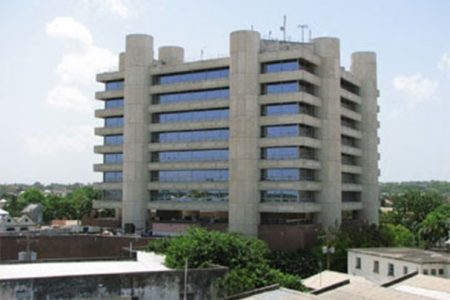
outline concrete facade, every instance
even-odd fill
[[[113,208],[119,211],[123,225],[132,223],[137,230],[153,229],[151,224],[172,223],[205,225],[215,223],[227,225],[229,230],[260,237],[261,226],[303,226],[320,225],[325,228],[356,221],[378,223],[378,94],[376,78],[376,55],[370,52],[357,52],[352,55],[351,69],[347,71],[340,64],[340,46],[337,38],[316,38],[309,43],[263,40],[257,31],[237,31],[230,34],[230,56],[226,58],[184,62],[184,49],[177,46],[167,46],[159,48],[158,59],[153,58],[153,38],[145,35],[127,36],[125,53],[120,55],[119,71],[97,74],[97,81],[105,83],[105,91],[96,92],[96,98],[105,102],[105,109],[96,110],[96,117],[106,119],[104,127],[96,128],[95,133],[105,137],[105,143],[95,147],[94,151],[105,156],[104,162],[94,166],[94,170],[105,174],[105,180],[96,187],[106,192],[104,199],[95,203],[95,208]],[[114,99],[122,104],[113,106]],[[108,126],[109,121],[119,123]]]
[[[348,273],[352,275],[360,276],[368,280],[381,284],[400,278],[411,273],[418,272],[419,274],[435,276],[443,278],[450,278],[450,256],[448,253],[429,251],[412,248],[399,248],[373,248],[349,249],[348,254]]]

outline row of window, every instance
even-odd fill
[[[106,153],[108,154],[104,154],[104,163],[107,164],[119,164],[123,162],[123,154],[121,153]]]
[[[119,145],[123,144],[123,135],[108,135],[104,137],[104,144],[107,145]]]
[[[286,82],[280,82],[263,84],[261,88],[261,93],[264,94],[273,94],[288,93],[305,92],[311,94],[315,94],[314,86],[312,84],[302,81],[290,81]]]
[[[261,179],[264,181],[315,181],[315,171],[310,169],[286,168],[273,168],[271,169],[265,169],[261,170]]]
[[[228,140],[229,136],[229,129],[212,129],[210,130],[202,130],[180,131],[164,132],[152,133],[152,143],[165,143],[188,142],[213,141]]]
[[[102,173],[104,177],[103,180],[105,182],[122,182],[122,171],[110,171]]]
[[[341,195],[342,201],[343,202],[360,202],[361,200],[361,192],[355,192],[343,191]]]
[[[301,103],[284,103],[280,104],[276,104],[266,105],[262,107],[261,115],[266,116],[292,115],[298,114],[303,113],[301,114],[306,114],[314,116],[315,114],[315,110],[313,106]]]
[[[261,159],[273,160],[296,159],[300,158],[305,159],[315,159],[315,151],[313,148],[293,146],[286,146],[282,147],[269,147],[261,149]]]
[[[110,201],[118,201],[122,200],[122,190],[104,190],[103,193],[103,200]]]
[[[313,213],[261,213],[260,218],[261,216],[261,224],[277,224],[290,225],[309,224],[313,224],[314,219],[316,215]]]
[[[431,275],[444,275],[444,271],[443,267],[438,269],[431,269],[430,273],[428,269],[423,269],[422,274],[427,275],[431,273]],[[387,275],[390,276],[396,276],[395,265],[392,263],[387,263]],[[378,260],[374,260],[373,263],[373,267],[372,269],[373,273],[379,274],[380,270],[380,264]],[[362,262],[361,257],[356,257],[355,268],[358,269],[362,269]],[[408,266],[403,266],[403,275],[407,275],[409,273],[409,269]]]
[[[206,100],[221,99],[229,99],[229,88],[220,88],[218,89],[200,90],[183,92],[162,94],[154,95],[152,102],[154,104],[167,104],[185,102],[202,101]]]
[[[124,99],[122,98],[113,98],[115,99],[110,99],[105,101],[105,109],[113,109],[122,108],[124,105]]]
[[[356,156],[345,154],[341,154],[341,163],[344,165],[354,165],[352,166],[358,165],[358,160]]]
[[[287,60],[285,61],[281,61],[265,63],[262,66],[262,72],[265,73],[272,73],[285,72],[294,71],[298,70],[303,69],[307,70],[309,72],[314,73],[314,65],[304,60]]]
[[[360,124],[356,121],[352,119],[345,117],[341,117],[341,125],[345,127],[348,127],[354,129],[358,129],[359,125]]]
[[[359,111],[359,105],[345,98],[341,97],[341,106],[344,108],[348,109],[352,111],[357,112]]]
[[[114,81],[110,81],[105,83],[105,89],[106,91],[117,90],[122,90],[124,87],[124,81],[122,80],[118,80]]]
[[[205,70],[188,72],[182,73],[162,75],[156,76],[153,83],[163,85],[170,84],[186,82],[192,82],[206,80],[211,80],[223,78],[227,78],[229,75],[229,68],[221,68],[219,69]]]
[[[108,128],[123,127],[124,122],[124,118],[122,117],[109,117],[105,118],[105,127]]]
[[[164,163],[173,162],[180,162],[203,161],[224,161],[228,160],[229,153],[228,149],[210,149],[208,150],[193,150],[171,151],[153,152],[151,156],[152,162],[160,162]]]
[[[356,184],[359,183],[359,176],[356,174],[351,173],[347,173],[343,172],[342,175],[342,183]]]
[[[360,88],[356,85],[342,78],[341,79],[341,83],[340,81],[341,88],[352,93],[356,95],[359,95],[360,93]]]
[[[209,110],[187,111],[178,112],[164,113],[154,114],[152,118],[152,123],[164,123],[181,122],[204,121],[208,121],[224,119],[228,119],[229,113],[229,108],[225,109],[213,109]]]
[[[155,182],[220,182],[228,180],[228,170],[224,169],[217,169],[211,170],[205,169],[207,170],[169,170],[151,171],[151,180]]]
[[[261,202],[315,202],[315,192],[309,191],[287,190],[266,190],[261,192]]]
[[[275,138],[284,137],[304,136],[311,137],[315,137],[315,131],[313,127],[307,125],[299,124],[288,124],[284,125],[279,125],[263,126],[261,129],[261,137]]]
[[[150,191],[150,195],[151,201],[171,201],[184,202],[203,201],[220,202],[224,202],[228,201],[229,197],[228,190],[154,190]]]
[[[341,135],[341,144],[345,146],[351,146],[349,147],[359,148],[359,141],[355,138],[343,135]]]

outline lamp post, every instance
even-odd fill
[[[325,254],[326,254],[326,266],[327,270],[330,270],[330,266],[331,264],[330,260],[331,258],[331,254],[333,254],[335,253],[335,249],[334,246],[328,247],[330,246],[323,246],[322,249],[322,253]]]

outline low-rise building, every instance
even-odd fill
[[[384,283],[411,273],[416,272],[425,275],[439,276],[445,278],[450,278],[450,253],[443,252],[429,251],[421,249],[400,247],[390,248],[370,248],[348,249],[348,274],[360,276],[377,283]]]

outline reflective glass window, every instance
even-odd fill
[[[109,128],[114,127],[122,127],[124,122],[123,117],[107,117],[109,118],[105,118],[105,127]]]
[[[167,104],[183,102],[188,102],[209,100],[218,99],[225,99],[229,98],[229,88],[221,88],[219,89],[215,89],[194,91],[175,93],[171,93],[155,95],[153,99],[153,104]]]
[[[277,137],[281,137],[298,136],[300,132],[299,127],[298,125],[278,125],[274,126],[267,126],[263,127],[263,137],[270,137],[268,138]]]
[[[299,70],[299,61],[297,60],[290,60],[292,61],[273,62],[269,63],[265,63],[263,66],[263,72],[266,73],[282,72]]]
[[[161,75],[157,77],[157,82],[162,85],[178,83],[187,82],[199,81],[204,80],[211,80],[223,78],[227,78],[229,75],[229,68],[222,68],[220,69],[207,70],[188,72],[190,73],[182,73],[165,75]]]
[[[121,153],[108,153],[104,154],[104,163],[107,164],[119,164],[123,162],[123,154]]]
[[[186,142],[212,141],[224,140],[228,140],[229,133],[229,129],[212,129],[210,130],[203,130],[181,131],[166,132],[154,133],[152,136],[152,141],[155,142],[167,143]]]
[[[300,113],[300,108],[299,104],[295,103],[292,103],[288,104],[283,104],[267,105],[263,107],[263,115],[269,116],[286,115],[292,115]]]
[[[154,117],[153,122],[158,123],[185,122],[204,121],[208,121],[224,119],[228,119],[229,111],[228,109],[214,109],[212,110],[191,111],[181,112],[166,113],[156,114]]]
[[[111,172],[104,172],[104,182],[121,182],[122,180],[122,172],[120,171],[113,171]]]
[[[124,81],[122,80],[117,80],[119,81],[114,81],[106,82],[105,85],[105,89],[106,91],[115,90],[119,90],[123,89],[124,85]]]
[[[117,98],[115,99],[106,100],[105,103],[105,109],[111,109],[122,108],[124,104],[124,99],[122,98]]]
[[[272,147],[264,148],[263,151],[263,159],[272,160],[291,159],[295,159],[299,157],[299,148],[294,146],[289,146],[291,147]]]
[[[170,162],[178,162],[201,161],[223,161],[228,160],[228,149],[213,149],[209,150],[202,150],[180,151],[165,151],[157,153],[152,153],[152,157],[153,161],[158,161],[163,163]]]
[[[167,182],[213,182],[228,181],[228,170],[216,169],[218,170],[172,170],[156,171],[152,172],[152,181]]]
[[[104,144],[107,145],[119,145],[123,144],[123,135],[109,135],[104,137]]]
[[[315,181],[315,175],[314,170],[308,169],[284,168],[274,168],[272,169],[266,169],[262,170],[262,180],[273,181]]]
[[[300,87],[298,82],[294,81],[292,82],[272,83],[264,85],[264,94],[269,94],[288,93],[300,92]]]
[[[108,200],[117,201],[122,200],[122,190],[104,190],[103,193],[103,200]]]
[[[228,201],[228,190],[155,190],[150,192],[151,201],[166,201],[189,202],[199,201],[214,202],[224,202]]]

